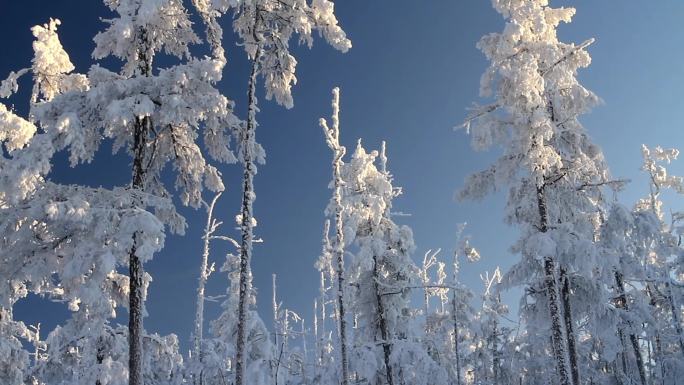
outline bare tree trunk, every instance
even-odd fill
[[[201,364],[203,360],[201,346],[203,338],[204,315],[205,289],[207,281],[212,271],[208,263],[209,258],[211,237],[217,225],[213,218],[213,212],[216,202],[221,195],[220,191],[212,200],[210,204],[206,206],[207,210],[207,219],[203,239],[203,250],[198,283],[196,309],[193,339],[193,359],[200,364],[200,373],[194,373],[198,376],[194,380],[195,385],[203,385],[201,369]]]
[[[314,334],[314,368],[313,377],[317,378],[319,373],[319,369],[321,364],[322,347],[319,339],[318,320],[318,299],[314,299],[314,317],[313,321],[314,325],[313,324]]]
[[[376,255],[373,258],[373,281],[375,292],[379,327],[381,334],[386,375],[386,380],[388,385],[394,385],[392,374],[392,369],[390,360],[391,354],[391,345],[389,339],[390,338],[384,305],[380,291],[379,284],[379,274]]]
[[[551,321],[551,332],[552,348],[556,364],[559,380],[561,385],[569,385],[571,384],[567,360],[567,354],[561,318],[561,314],[559,302],[558,284],[556,278],[556,265],[554,259],[550,256],[544,256],[544,283],[547,293],[547,298]],[[544,191],[544,187],[537,187],[537,202],[540,219],[540,225],[539,230],[544,234],[548,229],[548,221]]]
[[[278,322],[278,307],[276,291],[276,274],[272,274],[272,305],[273,319],[274,341],[274,345],[278,347],[278,335],[279,331]]]
[[[576,345],[576,337],[574,332],[574,328],[572,316],[572,310],[570,302],[570,295],[571,295],[569,279],[565,267],[560,267],[560,280],[562,283],[562,297],[564,320],[566,331],[566,339],[572,377],[573,385],[579,385],[580,383],[578,360],[578,355]]]
[[[248,89],[248,117],[246,127],[241,133],[242,159],[244,168],[243,175],[243,192],[240,227],[241,231],[240,264],[239,285],[238,316],[235,367],[235,385],[245,385],[245,353],[248,299],[250,288],[249,280],[253,238],[253,204],[255,197],[253,182],[256,172],[254,154],[257,104],[256,91],[258,64],[262,48],[258,46],[253,60]]]

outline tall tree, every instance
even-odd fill
[[[213,86],[220,78],[225,62],[223,58],[194,59],[189,52],[189,45],[200,41],[191,27],[188,12],[179,0],[150,1],[146,0],[105,1],[105,3],[117,16],[107,21],[108,27],[95,37],[96,47],[92,57],[99,60],[111,56],[121,59],[122,65],[118,73],[96,66],[92,67],[87,76],[91,86],[86,90],[62,94],[37,108],[36,118],[46,130],[60,130],[69,134],[66,139],[71,147],[71,163],[75,164],[92,160],[102,138],[112,138],[115,150],[125,148],[132,157],[132,182],[127,190],[130,195],[128,203],[130,211],[147,211],[150,206],[141,196],[147,195],[159,199],[166,199],[170,196],[159,174],[171,162],[176,172],[175,186],[180,192],[180,200],[184,205],[199,206],[203,187],[216,191],[223,189],[218,170],[207,164],[196,140],[201,127],[204,132],[204,141],[208,154],[220,161],[235,161],[228,146],[230,130],[239,123],[232,113],[232,104]],[[131,385],[141,385],[143,380],[143,329],[142,325],[145,275],[141,265],[151,258],[154,250],[144,244],[151,241],[159,244],[160,236],[141,226],[135,230],[128,245],[129,289],[129,380]],[[152,215],[175,231],[182,232],[185,225],[173,210],[157,210]],[[178,58],[179,62],[167,69],[154,70],[154,56],[161,50]]]
[[[598,98],[576,80],[577,70],[589,65],[590,59],[585,49],[593,40],[578,45],[562,43],[557,39],[556,28],[562,22],[569,22],[575,11],[571,8],[550,8],[546,0],[520,1],[495,1],[494,8],[508,20],[503,32],[484,36],[478,45],[492,64],[482,77],[481,92],[482,97],[493,97],[493,103],[476,109],[464,124],[472,136],[473,145],[477,150],[500,144],[504,153],[491,167],[470,177],[459,197],[478,199],[502,185],[510,185],[506,221],[520,227],[523,236],[513,249],[522,253],[522,260],[507,275],[507,281],[530,287],[537,303],[546,303],[545,317],[540,306],[528,307],[537,314],[529,316],[530,326],[548,335],[559,384],[580,384],[577,344],[576,315],[589,310],[577,308],[577,301],[571,306],[573,291],[580,287],[588,290],[594,280],[591,266],[595,263],[596,251],[593,241],[597,230],[602,186],[610,183],[601,151],[588,137],[578,118],[598,103]]]
[[[342,169],[343,182],[342,201],[346,251],[352,258],[348,273],[351,292],[350,310],[355,316],[356,326],[354,336],[354,369],[360,380],[375,384],[439,384],[445,382],[446,374],[430,356],[420,338],[423,334],[410,303],[411,289],[422,288],[418,267],[411,261],[410,254],[414,248],[412,231],[409,227],[396,224],[391,216],[392,200],[401,193],[401,189],[393,187],[391,174],[387,171],[384,144],[381,151],[366,152],[359,141],[350,161]],[[429,371],[432,376],[425,376]]]
[[[671,224],[665,224],[661,194],[665,190],[671,190],[678,194],[684,194],[684,178],[669,173],[665,165],[677,159],[679,151],[673,148],[665,149],[658,146],[652,149],[642,144],[643,165],[642,169],[649,176],[649,195],[637,202],[635,211],[651,213],[653,220],[651,226],[654,230],[651,243],[646,245],[642,255],[645,272],[647,293],[651,301],[653,315],[657,332],[656,354],[664,381],[666,377],[675,378],[684,368],[681,360],[684,356],[684,334],[680,301],[681,294],[677,295],[677,291],[681,292],[681,285],[672,279],[676,273],[682,252],[678,223],[682,217],[681,213],[672,213]],[[676,360],[668,357],[672,351],[678,351]],[[680,286],[675,290],[674,285]]]
[[[343,158],[346,152],[346,148],[340,145],[339,138],[340,134],[339,121],[339,88],[334,88],[332,106],[332,124],[330,128],[325,119],[320,119],[320,124],[323,129],[326,142],[333,153],[332,167],[333,173],[333,179],[331,183],[334,192],[326,211],[329,216],[334,216],[335,224],[335,240],[331,247],[334,260],[337,283],[336,297],[337,305],[337,317],[339,337],[341,384],[348,385],[349,379],[349,369],[346,315],[345,308],[345,279],[344,258],[345,236],[344,231],[342,197],[343,180],[342,176]]]

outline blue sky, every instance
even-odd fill
[[[485,167],[497,154],[472,152],[465,134],[451,129],[463,120],[467,107],[477,100],[479,78],[488,63],[474,45],[483,34],[502,30],[504,21],[487,0],[432,0],[428,1],[340,0],[336,5],[338,18],[354,44],[347,54],[338,53],[318,39],[311,51],[302,46],[294,50],[299,61],[294,109],[288,110],[261,99],[257,138],[267,150],[267,164],[261,167],[256,178],[258,234],[266,243],[256,246],[253,267],[261,315],[270,322],[271,273],[278,274],[279,293],[285,304],[309,318],[319,278],[312,265],[320,252],[324,209],[329,198],[330,156],[317,121],[330,114],[330,89],[341,86],[341,142],[351,149],[360,136],[367,147],[378,147],[383,138],[388,144],[389,167],[405,194],[395,201],[395,210],[412,214],[397,221],[412,226],[418,248],[414,257],[417,262],[427,249],[443,248],[443,257],[449,257],[456,242],[454,238],[457,223],[468,222],[474,243],[484,258],[478,263],[464,266],[462,278],[471,287],[480,290],[479,273],[500,265],[505,268],[516,259],[507,251],[517,232],[503,224],[504,194],[497,194],[481,202],[457,202],[452,197],[468,174]],[[582,120],[591,135],[604,150],[613,174],[634,181],[618,199],[630,205],[647,190],[646,179],[639,173],[641,144],[682,147],[683,141],[684,81],[684,3],[679,0],[578,1],[552,1],[552,6],[575,6],[578,12],[573,23],[559,27],[561,39],[578,43],[595,36],[597,42],[588,48],[594,63],[580,74],[580,80],[606,102]],[[0,58],[0,78],[13,69],[28,66],[32,51],[30,27],[54,17],[61,19],[60,36],[78,71],[85,72],[90,65],[94,34],[103,26],[100,17],[110,17],[107,9],[97,0],[4,0],[0,36],[6,36]],[[146,268],[154,277],[148,301],[147,330],[164,334],[175,332],[187,349],[194,308],[195,292],[201,251],[202,211],[184,210],[190,225],[185,237],[170,237],[164,250]],[[110,156],[110,148],[103,148],[93,164],[70,169],[62,155],[57,159],[53,179],[61,182],[108,186],[125,184],[130,180],[129,161],[124,155]],[[237,103],[238,112],[244,117],[248,64],[241,49],[233,45],[226,18],[228,66],[221,89]],[[18,304],[15,315],[29,323],[41,322],[50,329],[67,314],[65,305],[30,299]],[[218,215],[230,224],[240,204],[239,166],[221,166],[228,188],[217,208]],[[213,274],[208,290],[210,295],[223,294],[227,283],[223,274]],[[216,243],[211,257],[220,264],[228,248]],[[21,111],[26,109],[26,93],[11,101]],[[682,208],[681,198],[665,195],[671,207]],[[671,167],[673,173],[684,174],[684,159]],[[216,317],[219,305],[209,304],[207,319]],[[224,226],[224,232],[236,236],[231,226]]]

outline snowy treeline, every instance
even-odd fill
[[[319,293],[312,293],[312,318],[291,310],[280,300],[273,275],[272,320],[266,322],[258,315],[250,265],[257,221],[254,217],[256,167],[264,163],[265,151],[256,140],[259,81],[263,81],[266,98],[290,109],[297,61],[288,48],[294,38],[311,47],[316,33],[341,53],[352,47],[327,0],[103,0],[115,15],[94,38],[93,64],[85,74],[77,73],[58,37],[59,19],[34,27],[34,56],[29,66],[11,73],[0,85],[0,138],[4,146],[0,166],[0,385],[29,385],[233,385],[510,385],[677,385],[684,374],[682,213],[668,211],[660,195],[666,189],[684,195],[684,178],[668,174],[666,166],[678,157],[678,150],[643,147],[643,170],[649,181],[647,197],[626,206],[617,199],[626,180],[611,177],[602,153],[578,119],[600,102],[598,97],[579,83],[576,73],[591,64],[587,50],[593,39],[574,45],[557,40],[557,25],[570,22],[575,9],[550,7],[547,0],[492,0],[494,7],[505,19],[504,32],[485,35],[477,45],[491,63],[482,77],[480,94],[489,103],[475,106],[463,125],[477,150],[497,147],[501,155],[493,164],[468,178],[458,197],[477,200],[498,189],[508,189],[505,220],[521,234],[511,249],[520,259],[507,271],[482,272],[482,288],[468,288],[458,280],[461,263],[476,263],[481,258],[463,224],[457,228],[453,250],[416,256],[412,231],[391,208],[402,192],[391,175],[385,142],[379,149],[365,149],[360,139],[350,153],[341,143],[340,89],[332,90],[332,116],[319,121],[330,154],[331,198],[325,212],[321,254],[315,264],[320,276]],[[187,227],[174,202],[206,211],[203,245],[197,253],[199,272],[191,351],[181,353],[177,336],[148,333],[143,326],[146,296],[151,278],[143,267],[162,250],[166,233],[182,235]],[[57,183],[49,173],[57,152],[66,152],[73,167],[96,160],[96,151],[108,143],[129,155],[130,182],[110,189]],[[246,100],[229,100],[217,87],[227,65],[221,24],[229,22],[251,65]],[[70,319],[47,333],[12,316],[14,304],[31,294],[68,306]],[[221,315],[214,320],[205,320],[206,283],[217,268],[208,256],[218,242],[232,250],[219,270],[227,279]],[[225,184],[215,163],[240,164],[242,197],[237,216],[215,210]],[[501,300],[503,290],[522,288],[518,315]],[[28,101],[15,100],[20,76],[32,77],[33,87]],[[159,52],[176,59],[172,65],[159,69],[154,59]],[[8,101],[30,105],[25,117],[14,110]],[[196,57],[190,48],[205,45],[210,56]],[[244,119],[233,113],[236,102],[248,107]],[[175,182],[169,187],[161,175],[171,169]],[[128,326],[112,321],[124,309]],[[236,222],[235,235],[223,221]]]

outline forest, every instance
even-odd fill
[[[640,147],[646,195],[630,203],[621,194],[631,180],[611,175],[607,158],[582,118],[604,101],[580,82],[581,73],[589,72],[594,41],[561,42],[557,28],[572,21],[576,9],[552,6],[548,0],[490,0],[502,27],[473,42],[486,60],[478,90],[464,90],[476,104],[462,107],[462,122],[454,129],[469,139],[472,150],[495,153],[491,164],[467,163],[470,174],[455,193],[458,202],[503,198],[504,209],[497,218],[514,230],[517,238],[509,246],[513,265],[480,273],[480,287],[465,284],[462,266],[487,259],[468,225],[460,223],[452,240],[455,250],[418,253],[413,231],[393,202],[405,193],[392,174],[389,143],[372,148],[361,138],[345,138],[344,89],[336,87],[324,96],[329,107],[314,121],[329,175],[328,202],[320,228],[320,251],[314,266],[320,288],[309,294],[311,309],[305,313],[288,307],[289,292],[278,292],[278,275],[251,268],[262,240],[255,211],[267,148],[256,139],[267,104],[294,109],[298,46],[314,50],[322,43],[343,54],[354,49],[332,0],[102,0],[111,13],[97,16],[101,30],[90,38],[95,45],[84,73],[78,72],[58,33],[62,23],[56,17],[31,27],[33,58],[3,53],[0,60],[16,67],[0,82],[0,298],[0,385],[675,385],[684,384],[684,213],[664,198],[684,195],[684,178],[667,172],[680,153],[673,145]],[[177,335],[146,330],[148,292],[156,289],[146,266],[164,256],[165,240],[184,235],[194,223],[184,217],[186,206],[202,214],[201,241],[191,258],[195,268],[194,308],[177,310],[193,314],[189,350]],[[119,153],[126,182],[113,187],[66,183],[53,176],[60,155],[76,170],[101,161],[102,151]],[[29,298],[39,298],[65,308],[69,317],[48,331],[17,316],[16,306]],[[219,83],[233,76],[228,62],[240,54],[249,62],[245,96],[229,95]],[[257,288],[272,298],[269,319],[257,311]],[[218,209],[229,188],[240,192],[230,212]],[[273,286],[256,288],[255,275],[267,274]],[[219,281],[225,293],[214,296],[207,285]],[[217,317],[205,309],[211,303],[221,304]]]

